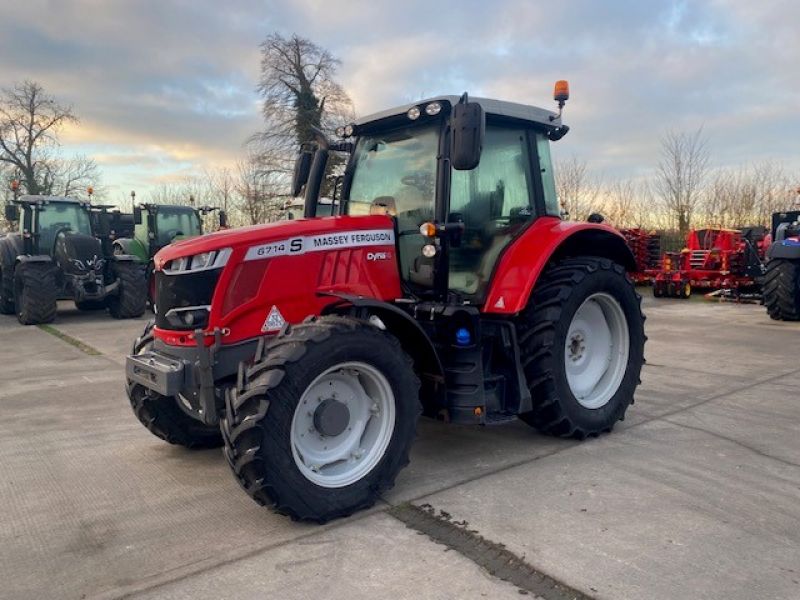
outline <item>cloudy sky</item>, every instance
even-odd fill
[[[82,123],[63,133],[64,150],[92,155],[101,166],[110,199],[117,200],[134,188],[140,193],[162,182],[174,181],[205,168],[232,164],[243,153],[242,142],[261,126],[255,85],[259,66],[259,43],[268,32],[297,33],[324,46],[341,59],[340,80],[351,95],[359,115],[435,94],[463,92],[551,107],[552,81],[566,77],[573,93],[564,115],[572,133],[556,145],[556,157],[579,156],[607,180],[651,173],[657,161],[660,136],[667,130],[705,129],[715,167],[755,161],[778,161],[800,175],[800,34],[797,29],[800,7],[794,0],[712,0],[685,2],[653,0],[506,0],[480,1],[240,0],[4,0],[0,30],[0,85],[31,78],[74,108]]]

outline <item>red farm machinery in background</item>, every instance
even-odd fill
[[[636,267],[635,271],[630,272],[629,275],[636,285],[650,284],[661,266],[661,237],[658,233],[637,228],[619,230],[625,239],[635,259]]]
[[[689,232],[685,248],[679,252],[666,252],[662,258],[660,268],[655,274],[653,282],[653,293],[655,297],[689,298],[695,288],[710,291],[723,290],[738,298],[743,295],[758,292],[760,279],[764,272],[765,249],[769,246],[770,237],[765,227],[756,226],[739,229],[698,229]]]

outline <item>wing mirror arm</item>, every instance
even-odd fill
[[[325,134],[317,128],[313,127],[311,129],[314,135],[317,145],[317,149],[313,156],[313,161],[311,164],[305,191],[304,208],[304,218],[312,218],[316,216],[316,209],[328,159],[330,148],[330,144]]]

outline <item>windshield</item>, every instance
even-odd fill
[[[157,234],[156,241],[158,245],[166,245],[171,243],[177,238],[184,238],[200,235],[200,225],[198,217],[196,213],[193,209],[184,207],[159,207],[156,214],[157,224]]]
[[[57,233],[62,230],[66,230],[91,236],[91,227],[88,211],[79,204],[63,202],[52,202],[42,207],[38,212],[38,221],[39,243],[41,250],[47,252],[51,251],[54,245]]]
[[[399,231],[417,229],[422,223],[433,219],[438,145],[438,124],[405,128],[373,136],[365,136],[360,139],[356,148],[347,211],[349,215],[388,214],[397,217]]]

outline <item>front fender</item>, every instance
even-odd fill
[[[373,315],[379,318],[386,330],[397,338],[403,349],[413,359],[415,372],[420,375],[422,387],[421,398],[427,414],[435,414],[446,403],[444,381],[444,368],[433,344],[419,323],[407,313],[390,303],[374,299],[341,293],[331,292],[323,295],[339,298],[339,301],[329,304],[322,310],[322,314],[352,315],[358,318],[364,318],[368,315]]]
[[[136,239],[126,238],[121,238],[116,240],[115,239],[113,246],[116,254],[118,249],[122,255],[134,256],[142,262],[147,262],[149,259],[148,254],[142,243]]]
[[[628,271],[634,271],[636,267],[635,259],[624,238],[618,231],[607,225],[584,222],[567,222],[554,217],[543,217],[538,219],[504,251],[497,264],[482,311],[486,313],[512,315],[523,310],[537,281],[549,262],[575,256],[592,256],[608,258],[623,265]]]
[[[112,262],[132,262],[141,263],[143,262],[139,257],[134,255],[128,254],[119,255],[115,254],[112,258]]]
[[[15,258],[18,263],[49,263],[53,262],[53,258],[48,255],[20,255]]]

